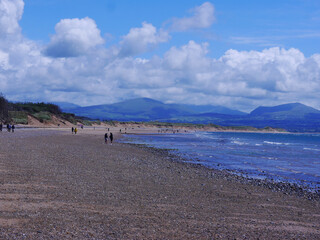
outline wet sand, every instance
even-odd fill
[[[71,135],[71,131],[62,129],[58,130],[19,129],[14,133],[0,132],[0,239],[320,239],[320,202],[311,200],[282,192],[277,192],[264,186],[259,186],[235,180],[226,174],[199,166],[179,162],[164,150],[158,150],[119,143],[104,145],[104,129],[78,131],[78,135]],[[120,136],[115,133],[115,140]]]

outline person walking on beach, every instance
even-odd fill
[[[0,125],[0,130],[2,133],[3,126],[2,122]]]
[[[71,128],[72,134],[74,133],[74,127]]]
[[[74,130],[75,134],[77,134],[77,130],[78,131],[76,127]]]
[[[107,144],[108,138],[108,133],[105,133],[104,137],[105,141],[106,145]]]
[[[13,133],[15,129],[15,125],[13,123],[12,127],[12,131]]]
[[[113,134],[111,132],[110,134],[109,138],[110,136],[110,142],[112,146],[113,138]]]

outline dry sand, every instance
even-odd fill
[[[17,129],[15,133],[0,132],[0,239],[320,239],[320,202],[273,191],[264,187],[238,182],[220,172],[195,165],[178,162],[165,151],[157,150],[119,143],[105,145],[103,139],[105,128],[79,130],[78,135],[71,135],[70,129],[31,129],[25,130]]]

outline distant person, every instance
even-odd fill
[[[113,134],[111,132],[109,138],[110,138],[110,142],[112,145],[113,139]]]
[[[83,129],[83,125],[81,125],[81,129]]]
[[[15,128],[15,127],[14,123],[11,128],[12,128],[12,132],[14,132]]]
[[[2,133],[3,126],[2,122],[0,125],[0,130]]]
[[[75,135],[76,133],[77,135],[77,131],[78,131],[76,127],[74,130]]]
[[[71,128],[72,134],[74,133],[74,127]]]
[[[104,137],[105,141],[106,145],[107,144],[108,138],[108,133],[105,133]]]

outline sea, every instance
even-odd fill
[[[236,132],[194,132],[188,133],[137,135],[125,135],[122,141],[129,143],[142,144],[156,148],[167,149],[171,152],[183,158],[184,161],[196,164],[200,164],[206,167],[223,170],[227,170],[233,173],[250,178],[267,179],[267,180],[294,183],[312,190],[320,190],[320,134],[268,133]]]

